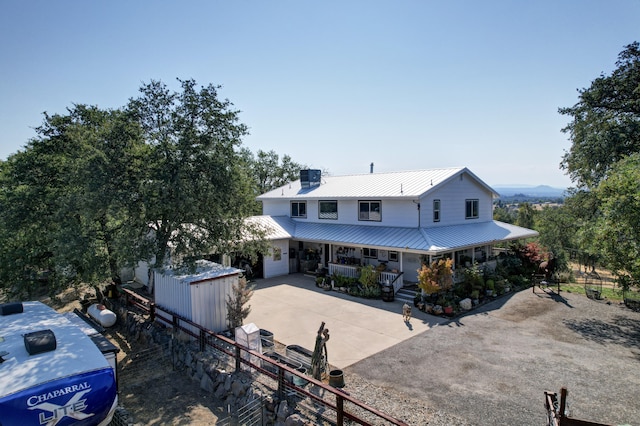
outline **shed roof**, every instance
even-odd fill
[[[317,223],[302,221],[296,221],[286,216],[264,216],[253,216],[251,220],[258,222],[268,230],[268,239],[295,239],[322,243],[358,245],[384,249],[435,254],[477,246],[537,236],[539,232],[498,221],[476,222],[468,224],[423,228],[395,227]]]
[[[214,280],[225,276],[238,274],[244,271],[233,267],[228,267],[212,262],[204,260],[198,260],[196,263],[196,269],[193,271],[182,269],[168,269],[163,271],[163,275],[172,276],[179,281],[186,284],[194,284],[209,280]]]
[[[290,199],[359,198],[418,198],[435,189],[446,182],[465,172],[495,196],[499,195],[495,191],[465,167],[405,171],[337,176],[322,176],[320,185],[302,189],[300,179],[256,197],[258,200],[279,199]]]

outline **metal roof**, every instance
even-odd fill
[[[297,221],[285,216],[254,216],[252,220],[256,221],[266,227],[269,239],[292,239],[325,243],[358,245],[393,250],[419,252],[430,254],[434,254],[501,242],[538,236],[539,232],[498,221],[478,222],[467,224],[426,228],[392,227],[359,225],[329,224],[301,221]]]
[[[172,276],[180,282],[182,283],[191,284],[209,280],[214,280],[225,276],[238,274],[244,271],[233,267],[228,267],[212,262],[204,260],[198,260],[196,263],[196,268],[194,271],[190,271],[178,269],[167,269],[163,271],[163,275]]]
[[[320,185],[302,189],[300,179],[256,197],[258,200],[275,199],[307,199],[364,198],[415,198],[420,197],[451,179],[463,173],[467,173],[490,192],[497,196],[495,191],[465,167],[448,168],[424,170],[392,172],[386,173],[374,173],[339,176],[322,176]]]

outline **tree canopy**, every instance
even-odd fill
[[[640,244],[640,218],[638,214],[640,193],[640,46],[637,41],[624,47],[617,60],[615,70],[609,75],[601,75],[593,81],[590,88],[579,90],[579,101],[572,107],[559,109],[560,113],[571,117],[572,121],[562,130],[570,135],[571,149],[563,157],[560,167],[566,170],[576,187],[572,189],[561,212],[544,212],[545,228],[541,233],[547,240],[547,245],[554,240],[565,244],[592,258],[597,257],[604,267],[611,269],[618,277],[621,283],[640,282],[640,266],[638,259]]]
[[[593,188],[607,176],[612,165],[626,156],[640,151],[640,46],[638,42],[627,45],[619,55],[616,64],[617,68],[609,75],[601,75],[593,81],[589,88],[579,90],[579,100],[574,106],[559,109],[560,114],[570,116],[572,120],[562,131],[568,133],[572,142],[570,150],[564,154],[560,167],[566,170],[574,183],[579,187]]]
[[[25,148],[0,163],[0,287],[23,296],[37,284],[39,278],[47,280],[51,288],[82,282],[94,284],[110,279],[118,282],[121,269],[143,260],[162,268],[169,261],[183,265],[207,254],[238,252],[248,255],[265,250],[262,231],[244,220],[255,211],[258,182],[278,182],[274,176],[287,180],[297,165],[286,155],[274,175],[254,175],[257,165],[247,163],[247,150],[242,147],[242,138],[248,133],[231,101],[219,99],[218,86],[198,86],[194,80],[179,81],[180,89],[172,92],[163,82],[154,81],[142,85],[139,96],[130,99],[125,107],[105,111],[95,106],[73,105],[66,114],[44,115],[43,122]],[[278,159],[277,153],[260,153],[258,158]]]
[[[619,161],[610,169],[608,177],[599,184],[595,191],[596,195],[600,201],[600,213],[595,220],[593,246],[603,256],[606,263],[617,276],[629,278],[621,281],[626,284],[631,280],[640,283],[640,153],[635,153]]]

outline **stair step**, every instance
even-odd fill
[[[414,290],[405,288],[401,288],[396,292],[395,297],[397,300],[410,303],[413,303],[413,301],[417,292]]]

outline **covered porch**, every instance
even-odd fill
[[[476,263],[495,267],[498,247],[506,242],[538,236],[536,231],[497,221],[480,222],[457,225],[430,227],[396,227],[318,223],[295,220],[285,216],[258,216],[258,220],[264,225],[271,228],[270,234],[288,241],[289,262],[304,255],[299,271],[326,269],[325,273],[357,278],[361,267],[371,265],[379,271],[379,283],[393,285],[396,292],[406,283],[416,283],[418,270],[422,264],[446,257],[453,260],[455,274],[459,275],[463,269]],[[296,270],[289,267],[289,273]]]

